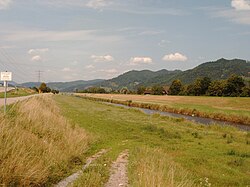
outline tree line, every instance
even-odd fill
[[[183,85],[181,81],[179,80],[174,80],[171,85],[169,89],[169,95],[179,95],[200,96],[204,95],[211,96],[223,96],[240,97],[238,96],[245,97],[249,97],[250,95],[250,81],[244,81],[244,79],[240,76],[235,75],[231,75],[228,79],[224,80],[217,80],[211,81],[211,79],[207,77],[199,78],[198,78],[192,83],[188,85]]]
[[[164,95],[166,94],[171,95],[194,96],[219,96],[242,97],[250,97],[250,80],[244,80],[241,76],[235,75],[231,75],[228,79],[224,80],[216,80],[212,81],[210,78],[206,77],[197,78],[192,84],[185,85],[179,80],[174,80],[168,89],[160,85],[155,85],[151,87],[146,87],[142,85],[138,86],[136,90],[129,90],[126,86],[118,90],[113,90],[109,88],[95,87],[90,87],[84,90],[80,91],[76,90],[76,92],[85,93],[106,93],[129,94],[137,94],[141,95],[145,94],[158,95]]]
[[[59,94],[59,90],[52,89],[47,86],[46,83],[41,83],[39,87],[40,88],[34,87],[30,89],[32,89],[39,93],[48,93]]]

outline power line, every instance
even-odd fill
[[[41,81],[41,73],[45,72],[43,71],[39,71],[41,70],[35,72],[39,73],[38,74],[38,83],[42,82]]]

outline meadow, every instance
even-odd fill
[[[79,170],[89,157],[104,149],[108,152],[98,158],[85,170],[81,176],[72,186],[87,186],[91,187],[104,186],[109,179],[111,164],[123,150],[129,150],[128,171],[129,185],[135,187],[142,187],[155,186],[159,187],[172,186],[246,186],[250,185],[249,175],[250,171],[250,133],[231,127],[222,127],[217,125],[205,126],[178,118],[172,118],[156,114],[148,115],[136,109],[126,109],[122,107],[114,106],[80,97],[61,95],[42,95],[44,96],[33,97],[8,107],[7,116],[0,115],[0,185],[5,186],[52,186],[66,177]]]
[[[165,96],[143,95],[136,95],[114,94],[75,94],[82,97],[89,97],[93,98],[102,99],[106,101],[111,102],[123,104],[128,104],[131,106],[153,109],[169,112],[179,113],[188,115],[192,115],[226,121],[240,123],[247,125],[250,125],[250,98],[234,97],[217,97],[195,96]]]
[[[69,96],[58,96],[54,97],[64,116],[73,124],[77,124],[93,136],[94,142],[90,145],[90,149],[87,154],[91,155],[99,150],[104,149],[109,150],[107,154],[100,158],[85,171],[79,180],[73,186],[103,186],[107,181],[110,175],[109,170],[111,164],[123,150],[129,149],[129,162],[128,166],[129,184],[136,187],[143,186],[231,186],[246,186],[250,184],[249,173],[250,175],[250,140],[250,136],[249,132],[241,131],[231,127],[223,127],[215,125],[205,126],[197,124],[177,118],[172,118],[156,114],[152,115],[148,115],[136,109],[126,109],[122,107],[112,106],[102,103],[82,98]]]

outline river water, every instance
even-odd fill
[[[173,113],[168,112],[164,112],[156,110],[147,109],[135,107],[126,106],[126,105],[112,103],[108,103],[104,102],[106,104],[123,107],[126,108],[133,108],[138,109],[144,112],[145,113],[150,115],[155,114],[159,114],[163,116],[166,116],[178,118],[183,118],[190,121],[201,124],[208,125],[217,124],[223,126],[233,126],[245,131],[250,131],[250,126],[249,126],[242,124],[230,122],[217,120],[212,119],[208,118],[204,118],[200,117],[186,115]]]

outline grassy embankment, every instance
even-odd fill
[[[59,180],[64,176],[68,175],[82,163],[84,159],[84,153],[86,152],[90,139],[88,134],[81,128],[70,124],[65,118],[61,116],[59,109],[51,98],[52,97],[40,96],[38,97],[33,97],[24,101],[8,107],[8,112],[7,116],[0,115],[0,186],[49,186]]]
[[[94,153],[98,150],[105,148],[110,150],[106,155],[100,158],[85,171],[83,175],[75,184],[75,186],[101,186],[108,180],[110,164],[115,160],[119,153],[125,149],[129,149],[130,153],[129,160],[129,177],[130,185],[135,187],[140,186],[208,186],[212,183],[212,186],[246,186],[250,184],[249,174],[250,176],[250,134],[231,127],[207,126],[198,125],[184,120],[165,117],[157,115],[147,115],[135,109],[125,109],[121,107],[110,106],[105,104],[75,97],[63,96],[54,97],[65,115],[72,123],[78,124],[93,135],[95,140],[88,154]]]
[[[101,99],[104,101],[116,103],[129,105],[131,106],[145,108],[164,111],[184,114],[188,115],[192,115],[226,121],[245,124],[246,125],[250,125],[250,98],[228,97],[217,97],[179,96],[144,96],[140,95],[104,94],[76,94],[84,97],[84,96]]]
[[[27,88],[16,88],[18,89],[14,89],[7,92],[7,96],[8,98],[11,97],[17,97],[26,96],[36,94],[38,93],[34,90]],[[4,98],[4,92],[1,92],[0,94],[0,98]]]

